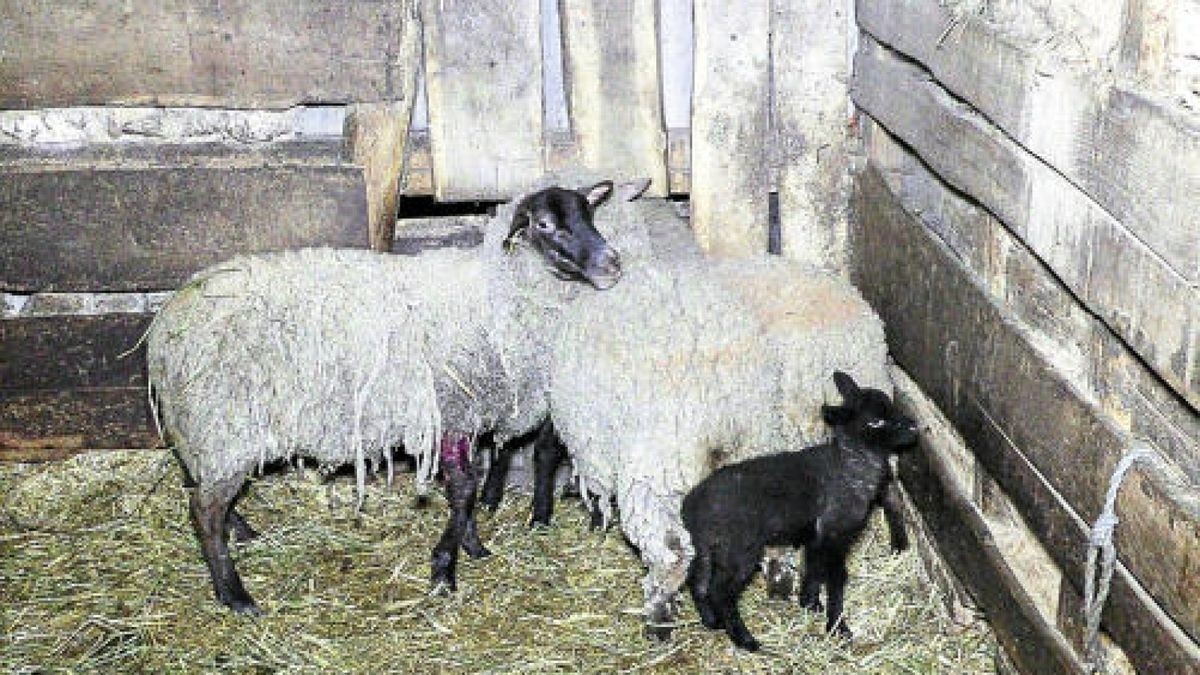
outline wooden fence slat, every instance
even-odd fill
[[[124,165],[118,161],[99,167],[62,160],[38,169],[26,165],[0,170],[0,289],[10,291],[171,290],[198,269],[239,253],[318,245],[364,247],[367,243],[367,216],[361,169],[319,155],[307,161],[286,161],[279,164],[229,166],[222,161],[180,162],[181,166]],[[164,152],[186,155],[188,150]]]
[[[652,182],[647,195],[664,197],[668,191],[666,164],[666,141],[660,87],[661,77],[657,33],[657,2],[653,0],[562,0],[562,16],[569,87],[571,120],[583,164],[588,167],[609,173],[618,178],[650,177]]]
[[[135,346],[147,329],[152,317],[146,314],[112,314],[92,316],[56,316],[4,319],[0,321],[0,390],[63,389],[87,387],[137,387],[145,384],[145,363],[143,350],[136,350],[121,358],[122,354]]]
[[[65,452],[90,449],[154,447],[160,442],[149,412],[146,387],[105,387],[98,388],[35,392],[0,392],[0,460],[26,461],[43,457],[60,457]]]
[[[854,259],[852,278],[886,323],[890,352],[957,428],[985,468],[1011,498],[1028,525],[1074,585],[1082,585],[1085,533],[1072,514],[1089,521],[1097,517],[1113,466],[1128,449],[1130,439],[1072,389],[1030,343],[1026,333],[988,298],[988,294],[939,239],[904,211],[876,171],[870,170],[858,179],[854,203],[862,220],[852,231]],[[1120,560],[1132,576],[1117,575],[1105,624],[1123,646],[1154,645],[1139,652],[1144,663],[1160,665],[1146,672],[1177,672],[1161,665],[1193,664],[1200,649],[1194,640],[1200,626],[1200,608],[1193,602],[1200,588],[1200,500],[1156,465],[1142,465],[1128,476],[1118,499]],[[1138,591],[1138,581],[1153,600]]]
[[[404,22],[412,20],[406,6],[416,0],[224,0],[95,0],[85,3],[37,2],[0,2],[0,109],[108,104],[243,107],[287,107],[302,103],[336,103],[400,99],[398,88],[419,63],[395,58]]]
[[[692,106],[691,221],[698,240],[705,249],[718,254],[755,254],[767,252],[770,176],[768,137],[769,115],[769,0],[751,0],[735,3],[712,0],[696,0],[694,6],[695,56]]]
[[[540,3],[532,0],[512,3],[506,0],[423,0],[423,17],[426,77],[435,191],[438,200],[506,199],[528,187],[543,171],[542,65]]]
[[[1167,266],[1162,259],[1056,171],[1014,143],[980,117],[964,109],[929,78],[927,73],[864,36],[856,61],[857,78],[851,91],[857,104],[895,136],[902,140],[950,184],[978,200],[1029,246],[1083,302],[1148,361],[1155,371],[1195,408],[1200,408],[1200,390],[1188,379],[1200,350],[1200,290]]]
[[[970,103],[1029,151],[1054,166],[1164,259],[1176,273],[1193,282],[1200,280],[1200,227],[1196,227],[1196,213],[1200,211],[1200,125],[1133,92],[1097,82],[1097,77],[1055,66],[1001,37],[982,23],[967,19],[942,36],[951,22],[951,13],[935,0],[859,0],[857,12],[861,26],[879,41],[922,63],[943,85]]]
[[[773,0],[772,5],[772,51],[774,139],[782,252],[787,257],[833,269],[843,269],[850,183],[847,138],[849,107],[847,84],[850,79],[850,56],[847,49],[847,3],[843,0]]]

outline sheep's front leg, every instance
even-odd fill
[[[889,482],[883,494],[881,503],[888,529],[891,548],[895,552],[901,552],[908,548],[909,542],[903,515],[901,499],[898,484],[894,480]]]
[[[560,465],[567,456],[566,450],[558,438],[552,422],[547,421],[542,426],[534,445],[534,460],[535,476],[531,526],[549,526],[553,510],[555,479]]]
[[[470,457],[470,437],[462,432],[448,432],[443,435],[441,446],[441,464],[445,480],[447,500],[451,511],[449,521],[432,553],[431,584],[435,591],[445,587],[453,592],[457,588],[455,575],[458,551],[460,547],[473,557],[482,557],[490,554],[480,541],[474,514],[478,483],[476,473]]]
[[[791,547],[768,547],[764,558],[763,571],[767,586],[769,598],[785,600],[790,598],[793,592],[795,583],[795,567]]]

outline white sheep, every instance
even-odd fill
[[[553,187],[535,192],[499,209],[479,250],[443,249],[406,257],[352,250],[318,249],[242,256],[199,272],[166,302],[147,335],[147,357],[151,400],[164,435],[197,487],[189,503],[218,600],[239,612],[260,612],[236,573],[225,541],[229,527],[242,535],[251,532],[232,506],[248,475],[268,463],[309,456],[325,467],[355,465],[361,503],[365,470],[390,460],[390,449],[402,445],[419,459],[418,480],[429,481],[437,467],[439,439],[453,516],[433,555],[433,581],[453,587],[455,556],[460,545],[471,555],[486,555],[474,525],[475,476],[469,462],[470,440],[486,430],[500,441],[533,431],[548,415],[548,342],[564,308],[575,299],[595,292],[577,279],[604,290],[621,276],[617,256],[592,225],[592,210],[613,191],[609,181],[578,191]]]
[[[703,256],[679,221],[648,200],[616,206],[598,220],[598,228],[613,227],[612,241],[643,242],[623,249],[623,281],[607,293],[589,295],[570,307],[555,345],[551,385],[552,420],[571,457],[581,489],[606,511],[613,496],[620,512],[620,526],[649,568],[644,583],[646,617],[653,633],[662,636],[676,614],[678,598],[694,553],[681,517],[681,502],[688,491],[719,466],[759,455],[805,447],[825,438],[820,412],[834,370],[851,372],[858,381],[890,392],[884,335],[879,319],[852,286],[839,277],[775,257],[721,260]]]

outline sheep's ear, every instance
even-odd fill
[[[619,200],[628,202],[633,201],[641,197],[650,186],[653,180],[649,178],[642,178],[622,183],[617,186],[617,195]]]
[[[511,251],[513,247],[515,237],[529,226],[531,216],[527,202],[521,202],[515,210],[509,232],[504,241],[503,246],[505,251]]]
[[[607,200],[611,195],[615,186],[612,181],[607,180],[597,183],[590,187],[578,189],[580,193],[584,196],[590,207],[594,209]]]
[[[846,403],[852,403],[858,401],[861,391],[851,376],[841,371],[835,371],[833,378],[837,388]]]
[[[831,426],[842,426],[849,423],[854,418],[855,414],[854,409],[844,406],[839,406],[823,405],[821,410],[824,421]]]

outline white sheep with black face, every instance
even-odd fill
[[[825,433],[819,410],[832,392],[829,377],[836,370],[848,372],[865,385],[890,391],[882,324],[857,291],[840,277],[775,257],[721,259],[704,256],[674,213],[651,199],[610,208],[596,223],[615,241],[623,241],[623,280],[609,292],[582,297],[568,309],[555,343],[551,375],[551,405],[553,424],[569,452],[581,487],[606,514],[613,497],[620,512],[620,526],[649,568],[644,584],[646,616],[655,635],[664,635],[677,610],[677,596],[687,576],[694,552],[680,515],[683,496],[718,467],[750,457],[803,447],[822,441]]]
[[[452,587],[458,547],[475,556],[486,554],[474,525],[475,478],[469,459],[471,438],[488,431],[501,441],[534,430],[548,415],[547,377],[551,341],[565,306],[615,284],[621,273],[619,259],[592,224],[593,211],[614,189],[606,180],[578,191],[549,186],[501,207],[487,228],[484,246],[476,250],[442,249],[408,257],[353,250],[316,249],[242,256],[199,272],[162,307],[147,336],[147,360],[152,399],[163,433],[196,485],[190,505],[218,600],[236,611],[257,614],[259,610],[236,572],[225,541],[231,527],[240,537],[253,532],[231,507],[248,476],[268,463],[306,456],[326,467],[354,464],[361,498],[365,470],[390,459],[390,449],[402,445],[419,459],[418,480],[429,481],[437,467],[439,442],[453,516],[433,555],[433,581]]]

